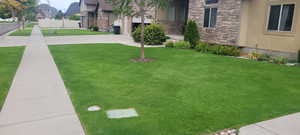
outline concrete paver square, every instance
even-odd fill
[[[279,135],[300,135],[300,113],[295,113],[297,114],[294,114],[278,118],[271,120],[258,123],[256,124],[275,133]]]
[[[272,133],[271,132],[264,129],[258,126],[253,124],[254,125],[251,125],[244,127],[240,129],[239,135],[277,135]]]
[[[107,111],[107,114],[108,118],[113,119],[128,118],[134,117],[138,117],[138,115],[135,109],[131,108],[132,109],[127,109],[111,110]]]
[[[3,135],[84,135],[84,131],[77,127],[81,127],[80,123],[79,123],[76,115],[70,115],[68,116],[57,117],[55,118],[42,120],[29,123],[20,123],[15,125],[0,127],[0,134]]]

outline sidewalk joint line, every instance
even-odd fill
[[[66,113],[64,114],[49,116],[43,118],[32,120],[18,122],[6,124],[0,125],[0,129],[3,128],[12,126],[25,124],[29,123],[40,122],[38,121],[43,121],[51,119],[60,118],[62,117],[75,115],[76,117],[76,114],[72,113]]]

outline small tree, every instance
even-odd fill
[[[61,20],[64,16],[64,13],[60,10],[59,10],[55,17],[55,19]]]
[[[148,61],[145,58],[144,44],[145,44],[144,40],[145,34],[144,36],[145,26],[145,20],[148,12],[151,11],[152,11],[156,8],[160,8],[168,6],[169,0],[110,0],[110,1],[114,7],[114,9],[115,13],[122,17],[127,16],[131,17],[136,16],[142,17],[141,18],[141,54],[139,60],[140,61]]]
[[[198,29],[197,23],[195,21],[192,20],[188,21],[188,22],[185,29],[184,36],[184,40],[190,42],[191,46],[191,48],[195,48],[195,47],[198,43],[200,39],[200,35]]]

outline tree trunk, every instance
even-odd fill
[[[144,43],[144,37],[145,33],[144,35],[145,27],[145,11],[142,11],[141,14],[141,56],[140,57],[143,61],[145,58]]]
[[[11,8],[10,8],[13,20],[15,21],[15,13],[13,9]]]
[[[125,34],[125,18],[122,14],[121,19],[121,33],[124,34]]]
[[[25,27],[25,18],[26,17],[22,16],[22,28],[24,31]]]

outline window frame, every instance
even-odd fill
[[[294,29],[296,22],[297,6],[296,2],[273,2],[275,3],[271,3],[266,6],[268,6],[267,10],[268,9],[267,15],[266,26],[266,32],[271,33],[294,33],[295,30]],[[284,31],[280,30],[281,25],[282,21],[281,23],[283,9],[284,5],[292,5],[292,4],[294,5],[294,9],[293,18],[292,22],[291,29],[290,31]],[[280,13],[278,23],[277,30],[269,30],[270,17],[271,13],[271,7],[274,6],[280,6]]]
[[[207,0],[204,0],[204,4],[207,5],[212,5],[220,3],[219,2],[219,0],[216,1],[218,2],[214,3],[207,3]]]
[[[218,8],[216,7],[206,7],[204,8],[203,21],[203,26],[202,24],[203,28],[212,29],[216,28],[217,22],[218,18],[217,20],[218,12]],[[216,17],[216,21],[214,27],[211,27],[212,12],[212,9],[216,9],[217,10]],[[209,9],[209,15],[208,20],[209,18],[208,22],[208,26],[206,28],[205,23],[205,15],[206,9]]]
[[[294,27],[295,14],[296,12],[295,13],[296,8],[296,4],[294,3],[282,3],[280,4],[270,4],[268,8],[269,8],[267,25],[267,31],[272,32],[292,32]],[[291,29],[292,30],[288,31],[280,30],[281,25],[282,21],[282,17],[283,7],[287,5],[294,5],[293,17]],[[272,6],[280,6],[280,10],[278,22],[277,30],[269,30],[269,26],[271,14],[271,10]]]

